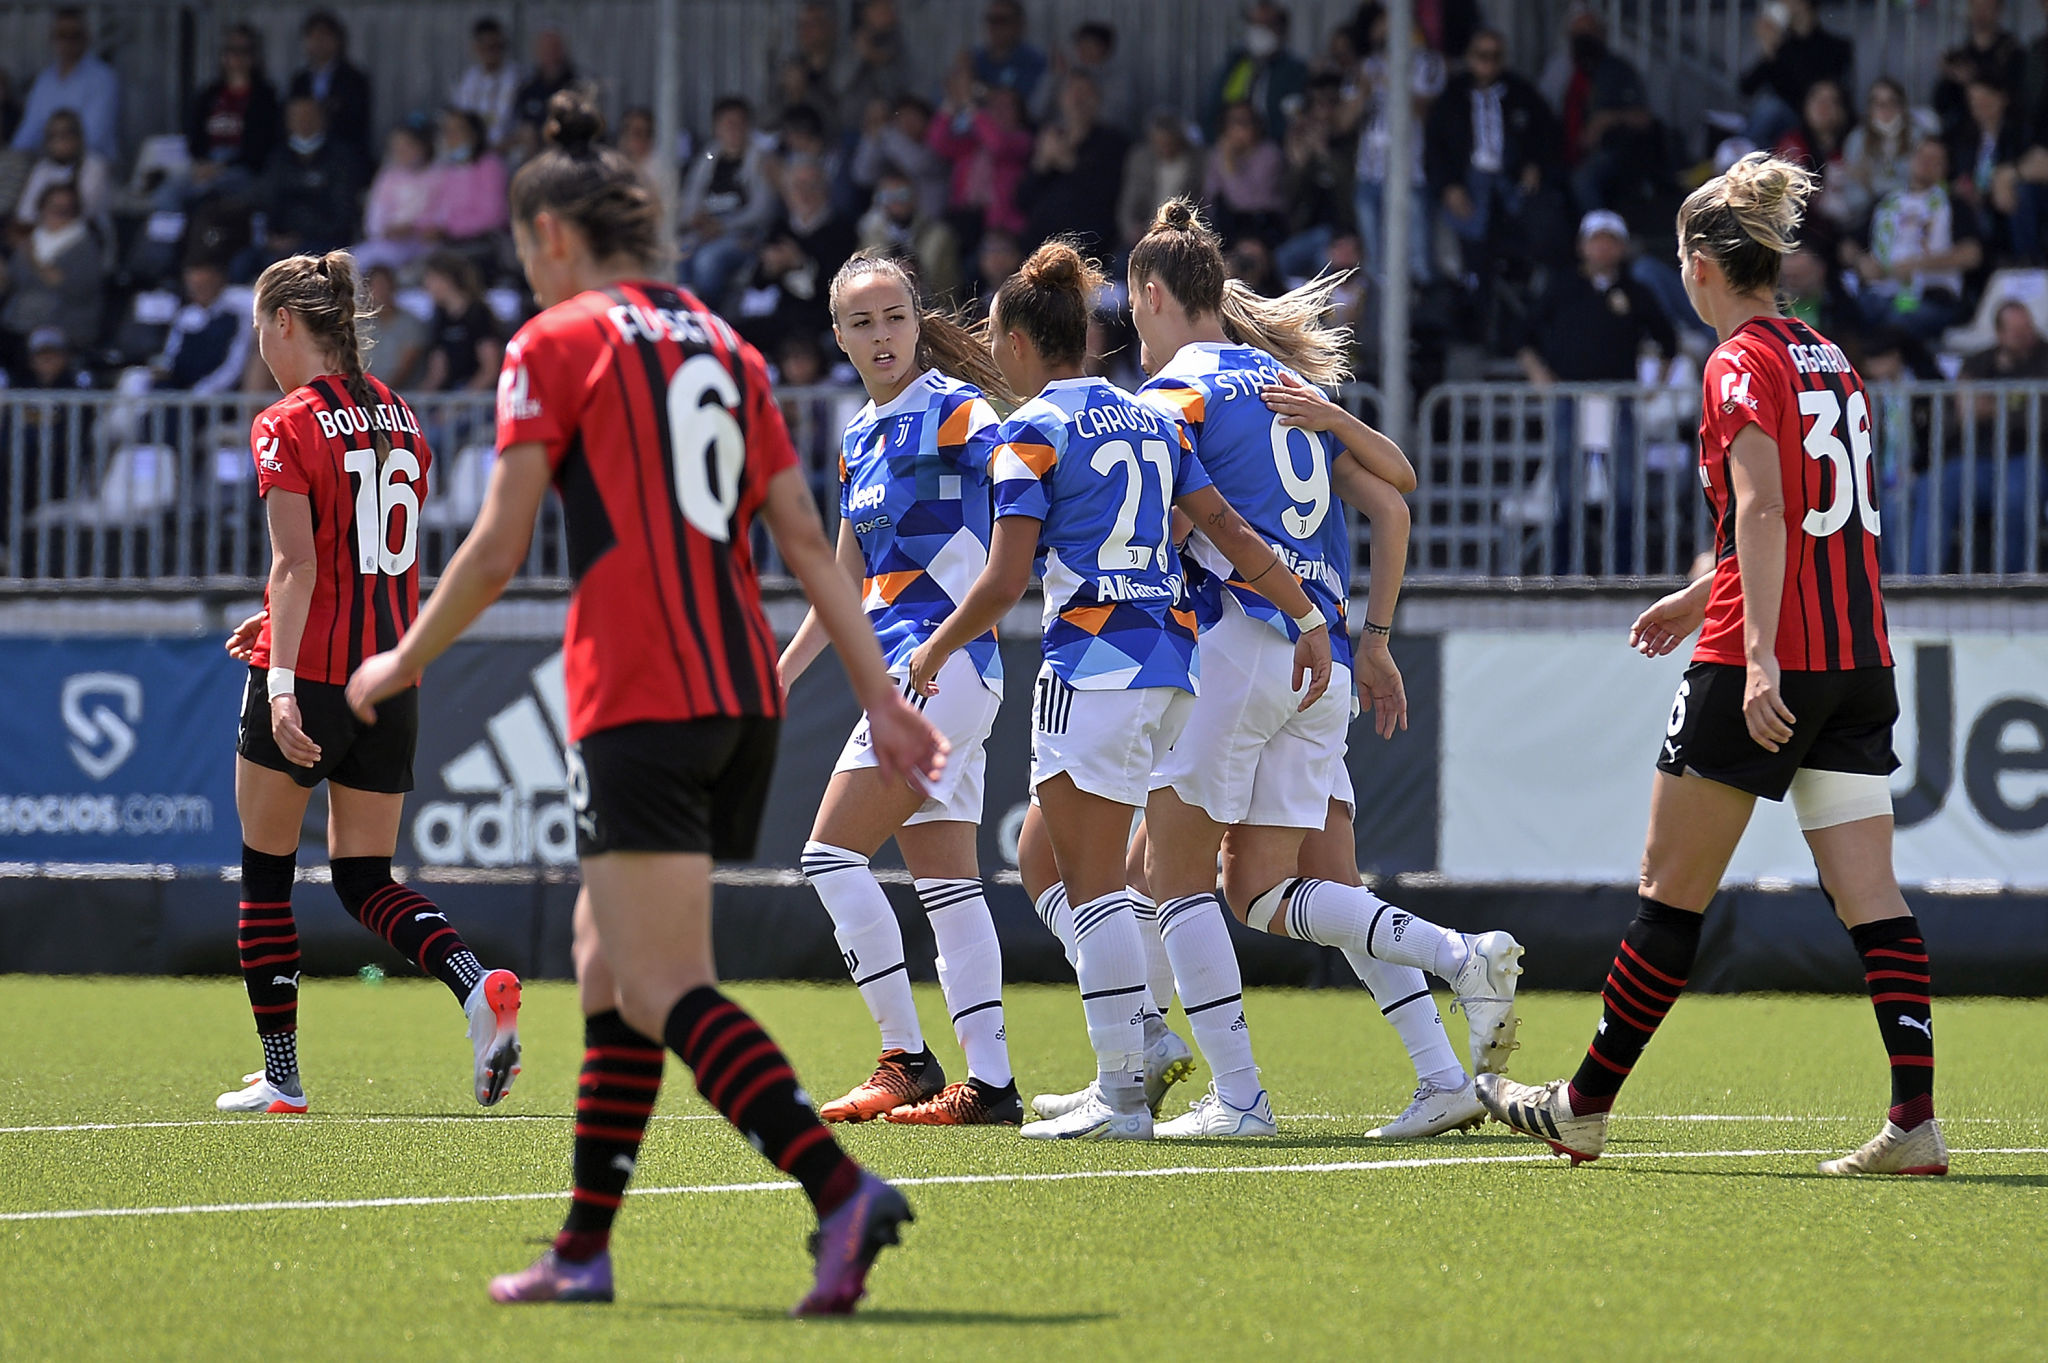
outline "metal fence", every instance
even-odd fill
[[[1681,578],[1713,541],[1696,474],[1697,388],[1473,384],[1440,386],[1422,398],[1411,453],[1419,473],[1408,569],[1414,578]],[[270,555],[247,437],[264,395],[213,397],[17,391],[0,394],[0,591],[84,588],[256,589],[267,574]],[[1887,573],[2005,578],[2048,574],[2043,441],[2048,382],[1879,385],[1871,390],[1867,441],[1855,430],[1840,436],[1862,500],[1879,522]],[[419,566],[429,578],[441,572],[479,511],[493,462],[494,407],[488,394],[422,395],[413,402],[435,458],[419,534]],[[864,397],[855,389],[783,389],[777,396],[828,523],[835,513],[838,434]],[[522,576],[531,585],[561,584],[566,574],[562,522],[552,498],[543,511]],[[1379,393],[1363,383],[1343,390],[1347,405],[1371,421]],[[1371,527],[1355,523],[1360,569],[1370,563]],[[772,576],[784,571],[763,537],[762,570]],[[1827,441],[1809,441],[1809,455],[1827,457]]]

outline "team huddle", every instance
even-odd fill
[[[562,498],[573,590],[564,646],[570,781],[583,874],[573,948],[585,1025],[568,1218],[539,1261],[490,1285],[499,1302],[612,1299],[610,1235],[673,1049],[714,1108],[812,1199],[816,1280],[797,1314],[851,1312],[875,1257],[914,1216],[901,1193],[845,1155],[828,1124],[1015,1125],[1030,1140],[1272,1137],[1279,1123],[1259,1075],[1228,923],[1342,950],[1414,1061],[1414,1099],[1372,1137],[1417,1139],[1498,1119],[1580,1160],[1596,1158],[1619,1083],[1684,984],[1703,911],[1756,796],[1794,799],[1827,886],[1871,967],[1896,1100],[1883,1134],[1829,1172],[1941,1172],[1924,950],[1889,873],[1892,684],[1875,573],[1876,510],[1851,518],[1868,464],[1868,420],[1854,373],[1792,367],[1786,348],[1826,344],[1758,299],[1761,251],[1771,285],[1805,191],[1796,171],[1760,157],[1737,166],[1679,235],[1696,304],[1727,342],[1707,374],[1741,373],[1702,436],[1702,470],[1719,524],[1720,569],[1646,611],[1631,641],[1654,656],[1706,624],[1658,772],[1640,915],[1615,960],[1601,1031],[1578,1078],[1537,1089],[1506,1082],[1522,947],[1504,932],[1453,932],[1389,904],[1361,883],[1345,754],[1352,718],[1367,710],[1382,738],[1407,725],[1407,700],[1389,646],[1416,474],[1398,447],[1322,393],[1345,377],[1345,336],[1326,327],[1329,279],[1271,300],[1227,279],[1217,239],[1186,200],[1169,201],[1129,257],[1127,286],[1148,380],[1134,395],[1084,372],[1089,318],[1106,280],[1069,242],[1048,241],[998,290],[981,336],[925,306],[900,263],[863,253],[830,283],[834,332],[872,399],[844,432],[838,545],[827,542],[758,355],[692,296],[657,281],[660,207],[577,95],[552,103],[548,146],[512,183],[514,238],[541,311],[508,346],[499,398],[499,461],[479,520],[422,609],[414,549],[431,456],[403,400],[361,374],[348,257],[292,258],[267,271],[256,292],[261,350],[285,393],[252,432],[275,548],[267,604],[228,643],[252,667],[236,772],[244,832],[241,958],[266,1062],[222,1109],[306,1112],[295,1047],[298,956],[290,904],[299,829],[312,786],[328,781],[333,885],[350,913],[451,987],[468,1015],[478,1102],[497,1103],[519,1071],[519,980],[481,965],[443,913],[389,874],[417,733],[417,680],[517,571],[548,488]],[[709,932],[712,861],[753,854],[787,692],[829,644],[865,713],[837,761],[801,859],[881,1039],[873,1075],[815,1110],[778,1045],[717,986]],[[1004,702],[1029,705],[1033,750],[1019,871],[1075,972],[1096,1072],[1079,1089],[1022,1099],[1007,1051],[1000,952],[976,854],[986,788],[1025,774],[987,771],[984,746]],[[869,863],[893,837],[934,931],[940,983],[968,1073],[949,1084],[919,1025],[896,917]],[[758,518],[813,605],[778,657],[762,608],[750,541]],[[1045,599],[1038,675],[1005,679],[993,630],[1036,576]],[[1820,468],[1800,425],[1826,392],[1848,416],[1844,459]],[[1355,642],[1347,504],[1373,524],[1373,569]],[[1849,585],[1842,632],[1775,611]],[[1428,977],[1468,1016],[1468,1057],[1449,1044]],[[1212,1080],[1184,1113],[1167,1108],[1200,1057]],[[1799,628],[1826,645],[1794,657],[1786,640]],[[1166,1025],[1178,997],[1194,1046]]]

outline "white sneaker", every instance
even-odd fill
[[[1484,1124],[1487,1110],[1480,1102],[1473,1079],[1467,1075],[1457,1088],[1443,1088],[1427,1080],[1420,1081],[1409,1107],[1391,1121],[1366,1133],[1369,1138],[1395,1140],[1432,1137],[1452,1130],[1467,1130]]]
[[[243,1077],[244,1088],[223,1093],[216,1098],[216,1110],[227,1112],[258,1112],[280,1114],[305,1114],[308,1110],[308,1101],[304,1094],[292,1095],[270,1083],[261,1069]]]
[[[1519,1021],[1512,1010],[1524,948],[1507,932],[1496,931],[1467,937],[1468,960],[1451,982],[1455,996],[1453,1008],[1462,1008],[1466,1016],[1473,1075],[1505,1072],[1512,1051],[1518,1047],[1516,1036]]]
[[[1145,1054],[1145,1089],[1147,1104],[1155,1118],[1160,1114],[1172,1086],[1191,1076],[1196,1066],[1193,1053],[1185,1040],[1167,1028],[1157,1041],[1148,1047]],[[1093,1082],[1084,1088],[1067,1094],[1041,1094],[1032,1099],[1032,1108],[1043,1118],[1063,1117],[1077,1110],[1091,1100],[1100,1101],[1099,1088]]]
[[[1489,1114],[1515,1131],[1535,1137],[1570,1159],[1573,1166],[1597,1159],[1605,1147],[1608,1113],[1575,1116],[1570,1106],[1565,1078],[1537,1087],[1517,1083],[1496,1074],[1481,1074],[1474,1079],[1474,1088]]]
[[[468,1034],[473,1043],[475,1096],[480,1105],[493,1106],[508,1093],[520,1069],[521,1048],[516,1030],[521,998],[521,985],[517,976],[507,969],[488,971],[473,989],[464,1007],[468,1020]]]
[[[1852,1154],[1818,1164],[1818,1171],[1825,1175],[1890,1174],[1895,1175],[1947,1175],[1950,1156],[1936,1118],[1930,1118],[1908,1131],[1888,1120],[1877,1136]]]
[[[1190,1111],[1157,1127],[1154,1133],[1159,1137],[1264,1137],[1277,1135],[1277,1127],[1267,1094],[1262,1088],[1251,1109],[1239,1109],[1219,1097],[1212,1083],[1207,1093],[1191,1107]]]
[[[1151,1140],[1154,1135],[1153,1115],[1144,1109],[1124,1114],[1115,1113],[1090,1085],[1087,1101],[1064,1115],[1023,1125],[1019,1132],[1023,1137],[1036,1140],[1098,1139],[1103,1140]]]
[[[1064,1094],[1041,1094],[1034,1097],[1031,1106],[1041,1119],[1054,1119],[1064,1117],[1092,1102],[1101,1102],[1099,1087],[1092,1081],[1083,1089]]]

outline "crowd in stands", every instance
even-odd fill
[[[1997,343],[1970,357],[1942,354],[1943,335],[1971,320],[1994,270],[2048,264],[2048,37],[2024,45],[2001,27],[1999,0],[1968,0],[1968,33],[1925,90],[1860,67],[1853,42],[1822,27],[1813,0],[1765,7],[1739,87],[1743,107],[1701,128],[1670,127],[1653,114],[1643,74],[1609,46],[1598,14],[1581,7],[1541,71],[1482,23],[1477,0],[1417,0],[1412,63],[1391,71],[1385,9],[1369,0],[1333,32],[1301,34],[1276,0],[1247,3],[1241,35],[1193,107],[1144,110],[1112,13],[1062,34],[1032,33],[1018,0],[986,0],[978,41],[926,81],[895,0],[814,0],[773,44],[764,100],[727,95],[668,167],[647,108],[623,110],[614,137],[673,198],[679,280],[726,313],[788,378],[834,374],[826,286],[854,250],[877,246],[912,261],[928,292],[974,312],[1040,240],[1074,234],[1114,268],[1167,196],[1197,194],[1226,240],[1233,274],[1274,293],[1330,268],[1358,268],[1340,297],[1368,377],[1376,365],[1393,99],[1415,109],[1410,257],[1416,378],[1521,378],[1536,384],[1692,374],[1709,341],[1687,305],[1670,246],[1672,214],[1684,191],[1750,148],[1767,148],[1808,163],[1822,184],[1803,249],[1785,268],[1789,305],[1878,371],[2048,378],[2048,354],[2027,307],[1999,314]],[[261,385],[236,310],[257,270],[285,253],[353,246],[370,272],[379,318],[378,374],[411,390],[489,388],[502,342],[527,307],[507,232],[508,174],[537,149],[548,96],[582,80],[561,30],[541,29],[522,64],[498,20],[474,23],[470,61],[438,108],[410,110],[373,146],[376,94],[336,15],[316,11],[298,23],[302,64],[280,82],[262,67],[262,35],[244,23],[224,32],[215,73],[190,99],[181,138],[118,144],[119,81],[96,55],[82,10],[54,10],[46,65],[0,88],[0,214],[10,243],[0,267],[0,365],[16,385],[87,384],[145,365],[159,386],[206,391]],[[1131,378],[1136,356],[1105,299],[1099,366]]]

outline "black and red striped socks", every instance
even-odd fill
[[[586,1049],[578,1086],[572,1163],[574,1187],[568,1216],[553,1245],[557,1255],[568,1262],[585,1263],[607,1249],[611,1230],[635,1165],[660,1087],[665,1054],[662,1045],[635,1031],[614,1008],[585,1019]]]
[[[1849,932],[1864,965],[1866,982],[1890,1062],[1892,1097],[1889,1120],[1902,1129],[1910,1130],[1933,1117],[1934,1052],[1931,1019],[1931,975],[1929,959],[1916,919],[1911,914],[1850,927]]]
[[[256,851],[245,844],[242,848],[242,873],[238,923],[238,950],[241,970],[264,1052],[264,1078],[281,1089],[297,1094],[299,1082],[296,1049],[296,1020],[300,971],[299,943],[290,902],[295,872],[296,854],[274,855]]]
[[[745,1011],[708,985],[687,992],[670,1012],[663,1029],[663,1041],[692,1069],[700,1093],[769,1161],[802,1184],[822,1221],[857,1189],[861,1172],[818,1119],[780,1048]]]
[[[1597,1033],[1568,1089],[1572,1112],[1583,1117],[1608,1111],[1642,1052],[1687,983],[1698,948],[1704,916],[1640,896],[1638,914],[1628,928],[1614,958],[1602,992],[1603,1012]]]
[[[409,887],[392,881],[390,857],[351,857],[331,859],[332,884],[346,911],[371,931],[384,939],[401,955],[450,988],[459,1004],[465,1004],[485,971],[443,912],[430,900]]]

